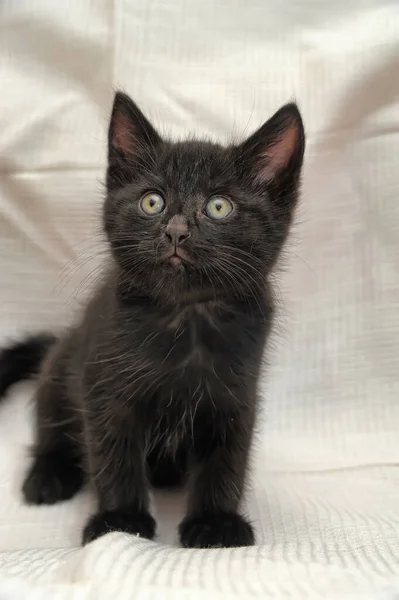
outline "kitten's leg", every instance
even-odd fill
[[[65,350],[61,342],[48,356],[43,367],[35,399],[36,403],[36,441],[33,452],[34,460],[23,485],[23,494],[27,503],[34,504],[50,504],[71,498],[80,488],[83,483],[83,475],[81,453],[78,437],[80,428],[77,416],[74,412],[66,390],[66,383],[64,375]]]
[[[112,415],[101,416],[101,411],[90,410],[86,434],[88,438],[89,468],[98,499],[99,511],[89,519],[83,533],[83,544],[87,543],[111,531],[120,531],[150,539],[154,537],[156,524],[149,512],[149,498],[142,438],[138,429],[130,419],[117,416],[116,412]],[[109,404],[109,397],[105,403],[98,402],[104,405]]]
[[[215,434],[211,452],[200,462],[192,478],[187,515],[179,527],[181,544],[185,547],[207,548],[212,547],[232,547],[254,545],[254,535],[252,527],[238,512],[240,502],[242,495],[253,427],[253,415],[251,409],[244,409],[220,420],[219,430]],[[199,434],[205,442],[204,432]],[[211,429],[207,427],[208,439]]]

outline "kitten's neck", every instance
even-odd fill
[[[268,282],[265,280],[263,289],[258,290],[257,298],[252,294],[247,297],[242,295],[238,296],[233,289],[215,290],[212,286],[181,289],[176,288],[172,294],[154,293],[145,287],[142,282],[138,282],[130,279],[121,271],[115,262],[108,271],[107,283],[107,287],[113,290],[117,300],[117,302],[125,306],[138,305],[146,305],[154,307],[159,307],[162,311],[169,308],[174,311],[177,307],[185,308],[195,305],[208,304],[212,304],[216,305],[220,304],[229,305],[246,302],[252,303],[254,299],[258,302],[269,304],[269,298],[270,292]]]

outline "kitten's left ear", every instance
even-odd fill
[[[289,178],[293,179],[293,184],[298,177],[302,165],[305,146],[305,139],[303,123],[297,104],[291,103],[284,106],[279,110],[251,136],[237,148],[236,160],[238,169],[245,176],[250,178],[257,185],[272,183],[276,185],[281,184]]]

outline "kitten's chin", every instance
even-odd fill
[[[178,292],[186,287],[188,282],[189,276],[188,270],[190,265],[179,257],[175,256],[164,261],[161,267],[155,275],[157,280],[153,281],[155,285],[163,281],[165,284],[170,285],[175,288],[177,293]]]
[[[180,256],[174,255],[168,259],[167,263],[171,265],[172,267],[177,268],[184,268],[184,263],[183,259]]]

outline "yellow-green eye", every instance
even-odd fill
[[[155,193],[149,193],[142,197],[140,202],[140,206],[144,213],[151,216],[156,215],[160,213],[164,210],[165,204],[164,200],[159,194]]]
[[[215,196],[209,200],[205,208],[205,212],[207,216],[213,219],[223,219],[230,215],[233,210],[233,206],[231,202],[225,198],[221,196]]]

